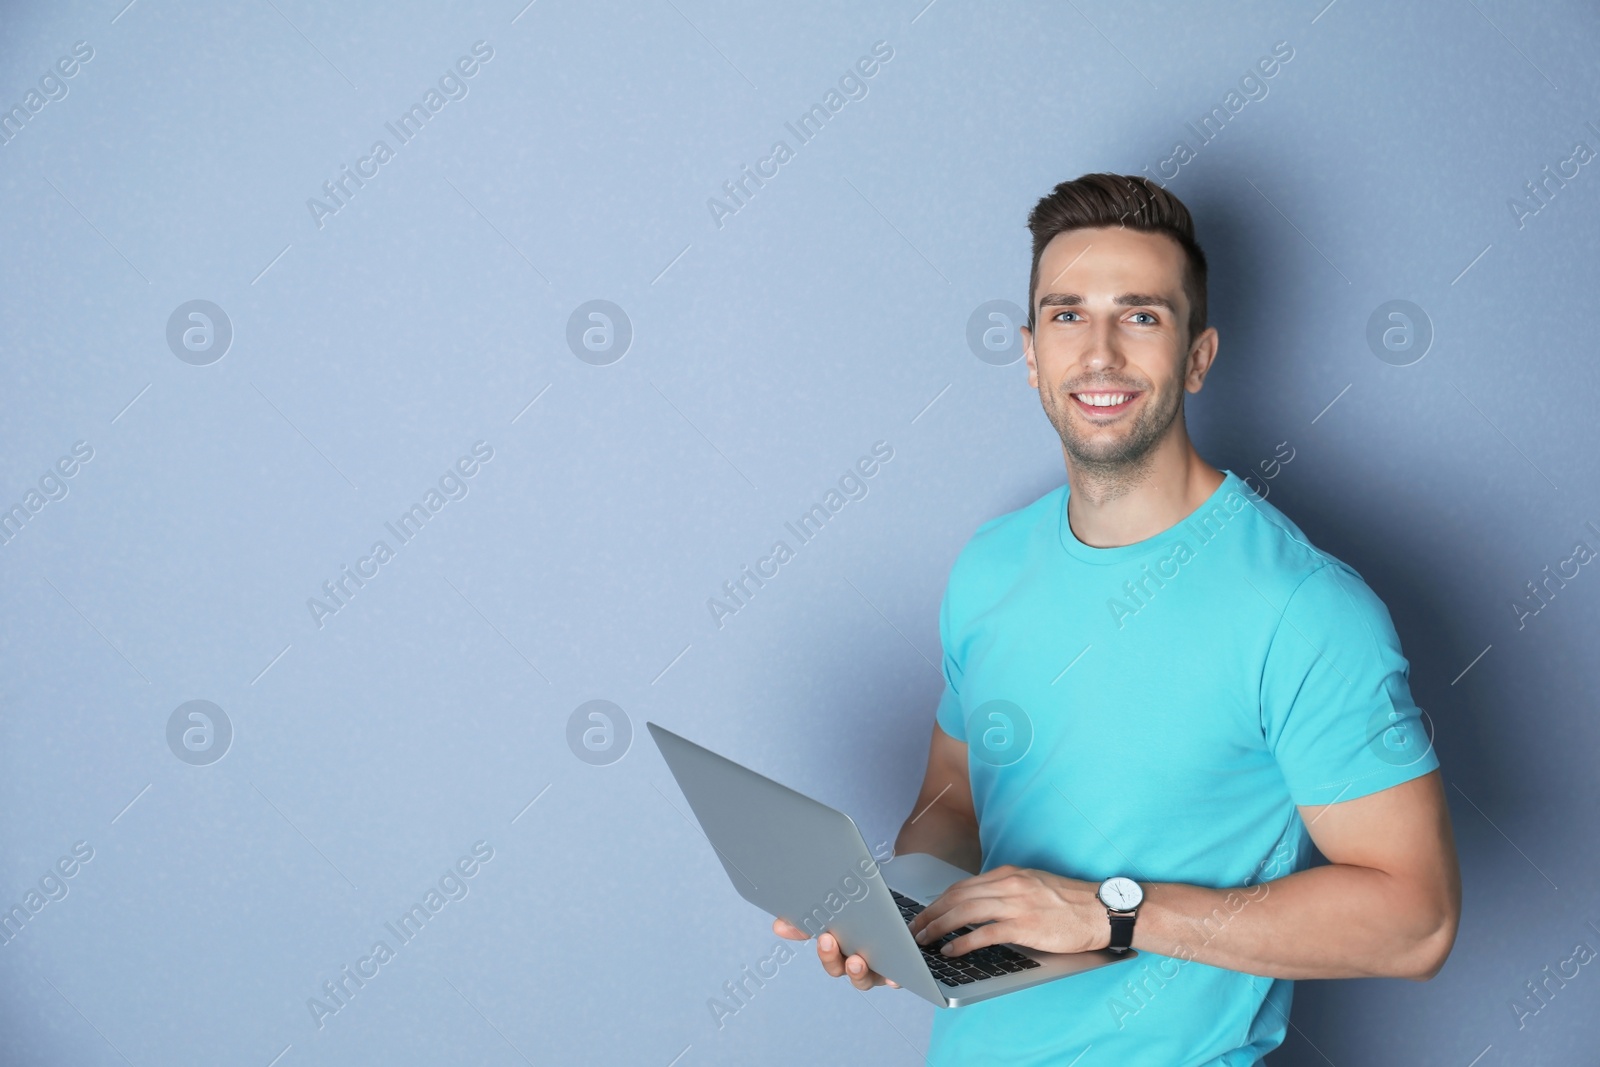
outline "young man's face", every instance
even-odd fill
[[[1064,231],[1049,242],[1040,258],[1038,290],[1033,294],[1036,328],[1022,328],[1030,386],[1038,388],[1044,409],[1059,435],[1070,462],[1105,472],[1142,467],[1151,451],[1170,434],[1184,432],[1181,417],[1183,393],[1199,391],[1216,350],[1217,332],[1209,327],[1193,340],[1187,337],[1189,302],[1183,290],[1185,257],[1180,245],[1168,236],[1116,227]]]

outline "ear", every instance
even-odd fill
[[[1197,393],[1202,389],[1204,380],[1215,359],[1219,344],[1219,336],[1215,327],[1208,327],[1195,340],[1191,346],[1187,357],[1184,379],[1184,389],[1190,393]]]
[[[1026,326],[1021,326],[1020,331],[1023,342],[1026,364],[1028,368],[1028,383],[1031,388],[1037,389],[1039,385],[1036,358],[1034,350],[1032,331]]]

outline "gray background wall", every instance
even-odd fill
[[[1599,550],[1594,302],[1598,163],[1534,200],[1523,185],[1600,142],[1597,13],[1586,3],[1339,3],[807,4],[759,11],[713,0],[376,5],[114,2],[7,7],[0,37],[0,104],[25,108],[0,151],[1,502],[28,517],[1,548],[0,903],[28,913],[0,954],[0,1061],[19,1064],[680,1063],[920,1062],[933,1009],[905,993],[858,994],[799,955],[719,1029],[707,1001],[775,947],[766,920],[729,886],[641,724],[655,718],[854,814],[873,843],[893,839],[918,783],[939,682],[936,613],[948,566],[976,525],[1061,483],[1061,455],[1016,351],[969,345],[969,317],[989,300],[1025,300],[1028,207],[1056,182],[1094,169],[1162,174],[1195,213],[1209,257],[1222,356],[1189,421],[1205,457],[1256,479],[1315,540],[1359,569],[1390,606],[1438,740],[1466,877],[1464,927],[1450,964],[1434,982],[1302,983],[1280,1064],[1591,1064],[1600,970],[1586,965],[1542,1004],[1524,986],[1599,941],[1595,692],[1600,572],[1586,564],[1532,616],[1511,605],[1584,543]],[[894,459],[720,628],[706,605],[880,440]],[[1181,166],[1172,146],[1281,40],[1294,56]],[[407,144],[386,129],[480,40],[494,52]],[[881,40],[894,53],[808,144],[786,130]],[[491,853],[408,945],[384,932],[478,843]],[[319,1028],[306,1002],[382,938],[395,956]],[[614,701],[636,734],[585,763],[568,723],[592,699]],[[707,202],[781,139],[795,155],[720,226]],[[598,353],[567,341],[573,315],[597,298],[622,308],[632,339]],[[320,626],[306,603],[382,539],[394,556]],[[394,156],[320,224],[306,202],[383,139]],[[1369,322],[1393,299],[1412,302],[1410,346],[1369,345]],[[233,336],[177,345],[192,300],[214,303]],[[385,528],[445,478],[437,512],[408,544]],[[82,40],[93,54],[70,78],[40,81]],[[494,452],[468,479],[445,477],[478,441]],[[210,735],[181,705],[212,702]]]

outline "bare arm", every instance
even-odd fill
[[[933,727],[927,767],[919,795],[895,842],[895,853],[918,852],[934,855],[974,874],[981,868],[982,855],[967,763],[967,745],[948,736],[936,722]]]
[[[1330,862],[1259,886],[1230,891],[1164,883],[1149,886],[1135,928],[1134,946],[1257,975],[1284,978],[1400,977],[1424,981],[1440,971],[1453,945],[1460,915],[1460,876],[1440,773],[1435,772],[1346,803],[1299,809],[1318,848]]]
[[[1135,927],[1133,947],[1256,975],[1281,978],[1403,977],[1423,981],[1439,972],[1453,944],[1460,913],[1460,877],[1440,774],[1434,772],[1370,795],[1337,804],[1299,809],[1314,842],[1331,863],[1258,885],[1222,890],[1175,883],[1142,883],[1146,896]],[[1092,883],[1007,865],[955,884],[912,921],[912,931],[925,941],[967,924],[989,923],[951,942],[954,955],[1001,941],[1049,951],[1078,951],[1103,948],[1109,943],[1109,922]]]

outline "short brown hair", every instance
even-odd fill
[[[1030,211],[1027,224],[1032,236],[1032,263],[1029,286],[1028,326],[1033,331],[1040,259],[1047,244],[1059,233],[1082,228],[1121,226],[1143,232],[1166,234],[1178,242],[1186,256],[1184,291],[1190,305],[1188,341],[1192,342],[1207,325],[1207,267],[1204,253],[1195,238],[1192,217],[1179,198],[1143,176],[1093,173],[1059,184]]]

